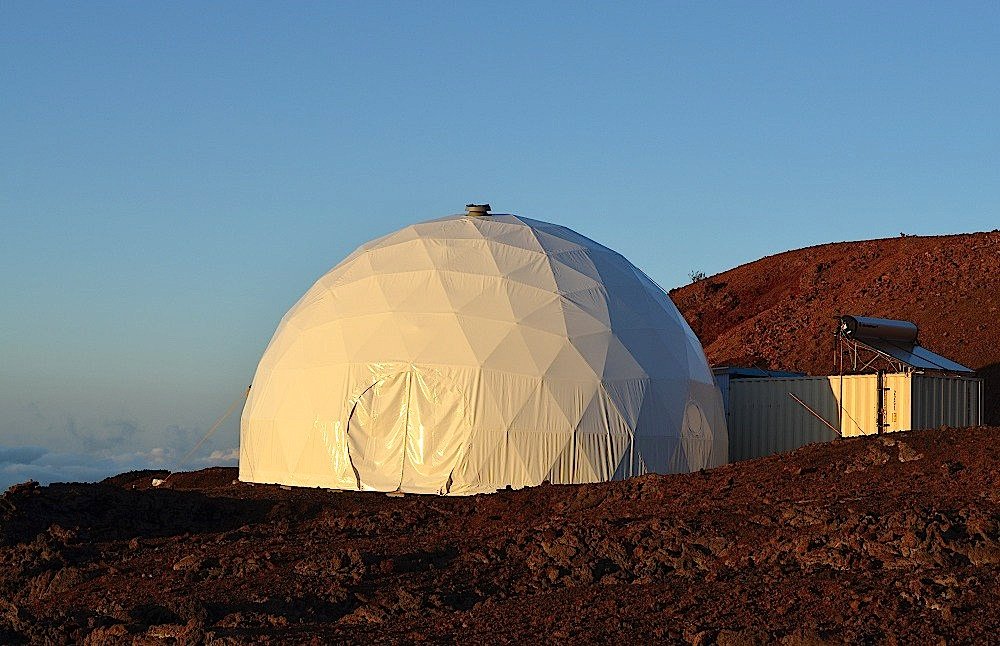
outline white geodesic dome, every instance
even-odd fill
[[[283,318],[259,364],[241,422],[240,477],[242,481],[359,490],[465,494],[551,483],[584,483],[652,473],[686,472],[727,462],[728,442],[722,403],[700,343],[665,292],[623,256],[567,228],[514,215],[452,216],[416,224],[363,245],[318,281]]]

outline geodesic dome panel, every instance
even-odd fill
[[[594,482],[654,472],[683,472],[726,463],[728,446],[722,403],[699,341],[664,291],[622,256],[564,227],[512,215],[456,216],[415,224],[362,246],[313,285],[282,320],[260,362],[241,421],[240,478],[245,481],[362,490],[465,494],[541,484]]]

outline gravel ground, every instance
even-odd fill
[[[97,484],[17,485],[0,497],[0,643],[409,643],[419,641],[482,643],[631,641],[699,644],[934,643],[987,643],[1000,629],[1000,428],[983,428],[912,432],[808,446],[790,453],[686,475],[652,476],[596,485],[550,486],[463,498],[346,493],[238,483],[235,469],[217,468],[171,476],[166,489],[149,486],[162,472],[127,473]]]

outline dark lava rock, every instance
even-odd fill
[[[0,643],[327,643],[622,641],[713,644],[930,643],[976,643],[1000,628],[1000,429],[938,429],[810,446],[794,452],[689,475],[653,476],[586,486],[552,486],[461,498],[346,493],[235,484],[235,469],[172,475],[173,490],[148,487],[148,474],[118,476],[103,483],[21,488],[0,497]]]

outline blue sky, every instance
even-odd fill
[[[279,319],[312,282],[360,243],[409,223],[460,211],[467,201],[489,201],[500,211],[563,223],[625,254],[667,288],[683,284],[692,269],[712,274],[772,253],[828,241],[994,229],[1000,220],[1000,4],[982,3],[339,3],[57,3],[0,1],[0,448],[0,479],[80,477],[146,463],[172,466],[246,385]],[[234,418],[189,466],[229,461],[238,433]],[[70,468],[76,455],[91,471]]]

